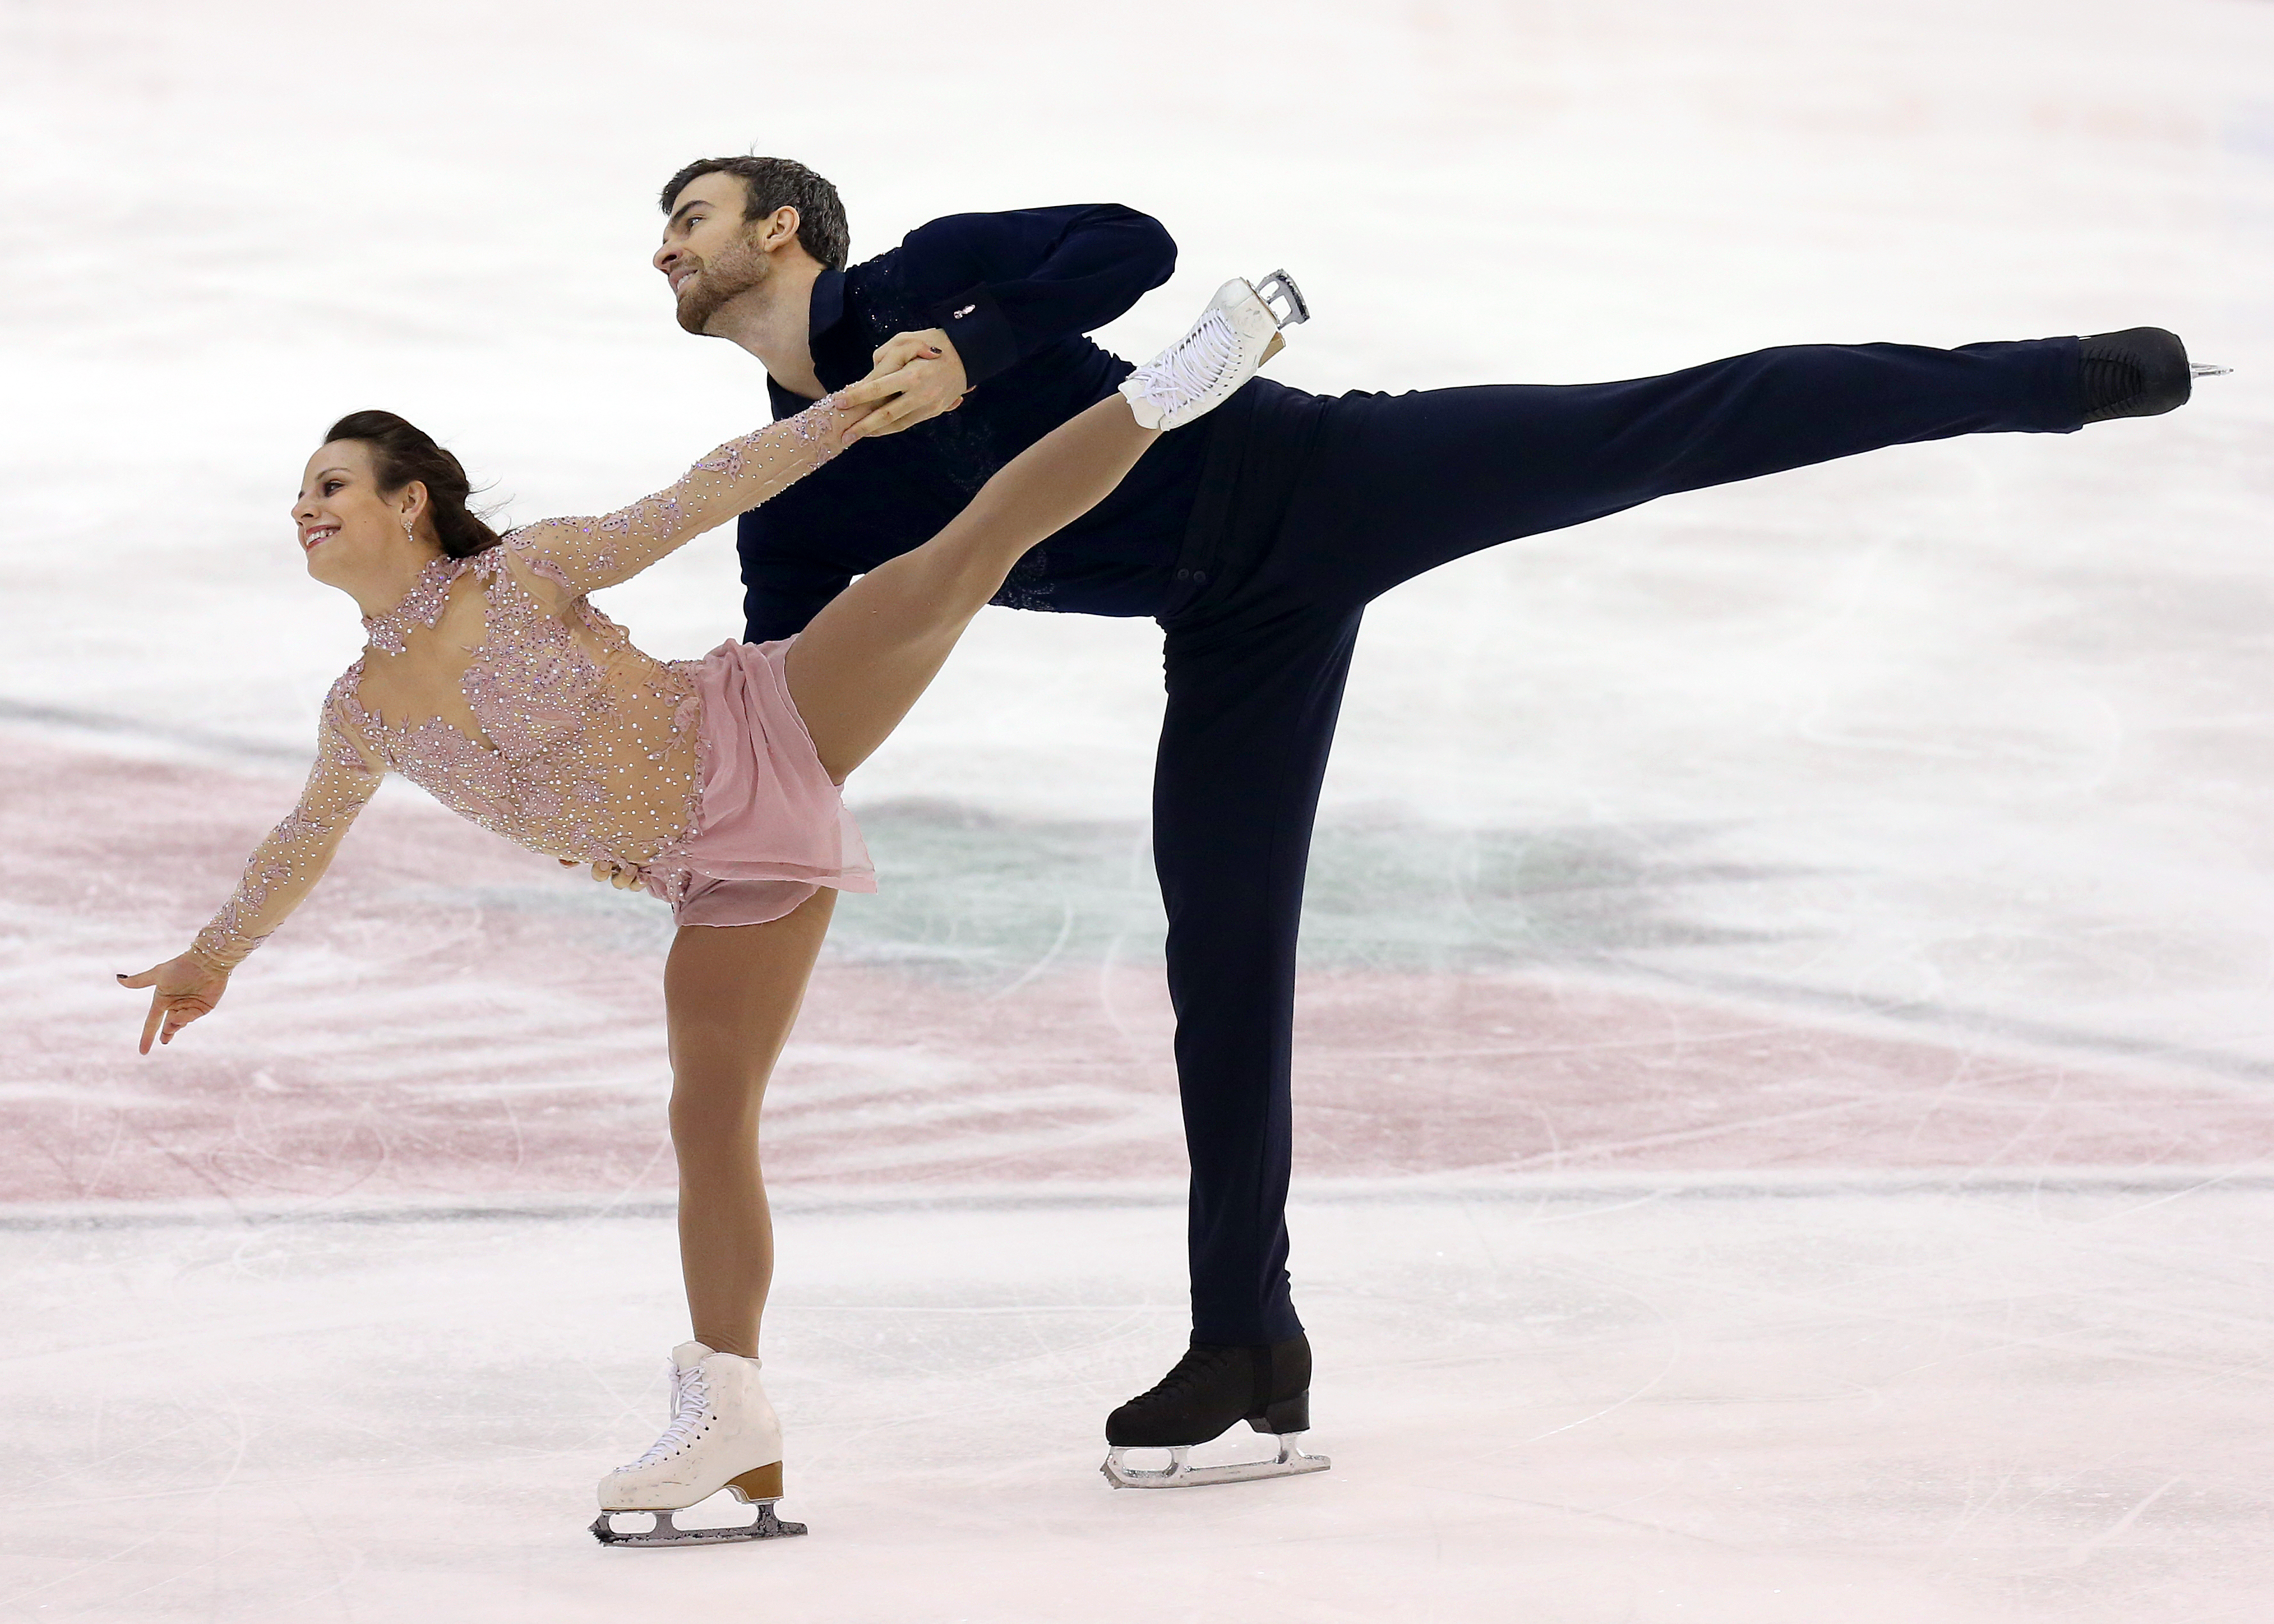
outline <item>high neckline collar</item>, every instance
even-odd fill
[[[838,323],[844,315],[846,271],[825,267],[817,275],[812,286],[810,296],[809,333],[809,340],[817,340]]]
[[[449,586],[466,566],[467,560],[441,554],[429,562],[397,605],[380,615],[362,618],[367,647],[394,655],[405,652],[407,634],[415,627],[433,625],[447,605]]]
[[[817,275],[809,291],[809,349],[818,377],[821,370],[823,341],[845,318],[847,272],[825,267]],[[814,399],[788,389],[768,373],[766,383],[774,418],[778,421],[790,417],[817,403]],[[825,396],[832,387],[824,380]]]

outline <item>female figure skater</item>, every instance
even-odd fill
[[[894,391],[877,375],[789,418],[719,447],[670,488],[602,518],[544,521],[499,538],[467,510],[468,480],[456,458],[392,413],[359,412],[340,421],[308,463],[293,515],[310,575],[358,600],[369,644],[324,702],[316,762],[297,808],[257,847],[233,896],[184,952],[121,983],[153,991],[140,1052],[215,1009],[235,967],[307,897],[386,770],[398,771],[469,819],[533,849],[636,880],[669,903],[680,927],[665,968],[681,1259],[694,1337],[673,1354],[674,1420],[652,1448],[601,1481],[596,1534],[606,1543],[673,1543],[805,1531],[772,1515],[782,1487],[780,1428],[757,1380],[759,1322],[772,1270],[772,1231],[756,1147],[762,1091],[794,1020],[840,890],[874,890],[873,874],[838,787],[891,733],[1020,555],[1110,493],[1156,437],[1226,400],[1281,343],[1276,319],[1246,282],[1231,282],[1178,343],[1003,468],[937,537],[852,583],[796,638],[756,647],[728,642],[699,662],[658,662],[589,604],[588,593],[628,579],[688,541],[760,503],[852,444]],[[756,1522],[730,1530],[677,1530],[669,1515],[725,1488],[760,1507]],[[611,1512],[654,1512],[652,1533],[616,1534]]]

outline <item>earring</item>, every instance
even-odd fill
[[[414,519],[407,514],[403,518],[403,527],[407,538],[416,541]]]

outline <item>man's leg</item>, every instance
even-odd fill
[[[1197,624],[1171,624],[1166,639],[1167,704],[1156,774],[1154,849],[1168,916],[1168,981],[1177,1016],[1176,1053],[1191,1170],[1188,1238],[1192,1283],[1193,1342],[1163,1380],[1108,1416],[1106,1476],[1118,1486],[1163,1486],[1324,1470],[1329,1462],[1296,1447],[1308,1423],[1309,1349],[1289,1299],[1284,1207],[1291,1153],[1290,1078],[1296,943],[1312,823],[1361,612],[1292,603]],[[1276,1461],[1188,1470],[1180,1449],[1214,1438],[1244,1419],[1279,1440]],[[1132,1467],[1125,1449],[1171,1448],[1164,1473]]]
[[[1296,939],[1313,818],[1362,604],[1402,579],[1502,539],[1583,522],[1672,492],[1755,476],[1902,441],[1995,429],[2075,428],[2077,348],[2073,339],[1944,351],[1881,346],[1769,350],[1660,378],[1597,386],[1483,387],[1398,396],[1349,396],[1330,405],[1275,540],[1236,594],[1240,612],[1171,628],[1165,651],[1169,692],[1156,781],[1155,851],[1169,918],[1169,970],[1192,1179],[1189,1237],[1195,1343],[1254,1348],[1300,1335],[1287,1285],[1284,1208],[1291,1148],[1289,1088]]]
[[[1177,1053],[1193,1176],[1190,1239],[1196,1342],[1249,1344],[1282,1341],[1300,1329],[1288,1299],[1283,1210],[1289,1154],[1288,1093],[1296,938],[1311,827],[1362,603],[1404,578],[1496,541],[1585,521],[1662,495],[1910,440],[1994,429],[2074,429],[2078,415],[2076,340],[2055,340],[1946,351],[1887,345],[1772,350],[1656,378],[1595,386],[1507,386],[1344,398],[1330,404],[1287,512],[1232,613],[1171,627],[1165,650],[1169,696],[1156,777],[1155,853],[1169,915],[1169,976],[1178,1018]]]
[[[1649,379],[1585,386],[1494,386],[1390,395],[1349,395],[1332,404],[1287,518],[1285,542],[1266,569],[1306,596],[1360,603],[1437,565],[1509,539],[1574,525],[1678,492],[1725,484],[1890,446],[1977,432],[2074,431],[2083,417],[2078,340],[2048,339],[1943,350],[1889,344],[1776,348]]]
[[[1359,611],[1292,606],[1202,628],[1170,628],[1164,649],[1168,700],[1156,771],[1154,854],[1168,914],[1168,976],[1177,1018],[1176,1054],[1192,1171],[1189,1237],[1194,1342],[1251,1346],[1285,1341],[1301,1331],[1289,1299],[1284,1214],[1291,1154],[1289,1090],[1297,937],[1312,825],[1360,614]]]

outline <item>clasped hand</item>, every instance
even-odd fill
[[[959,407],[968,387],[963,365],[945,331],[937,328],[897,335],[873,352],[871,373],[840,394],[840,403],[845,407],[872,406],[872,410],[847,432],[847,440],[889,435]]]

